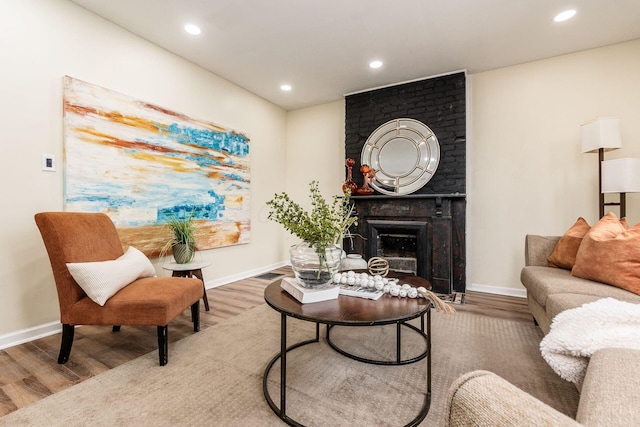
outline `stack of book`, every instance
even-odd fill
[[[300,285],[295,278],[286,277],[281,280],[281,287],[288,293],[301,303],[311,303],[335,299],[337,299],[340,293],[340,287],[337,285],[333,285],[328,287],[324,287],[319,289],[307,288]]]

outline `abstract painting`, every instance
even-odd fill
[[[250,242],[250,139],[246,134],[175,112],[65,75],[64,84],[65,191],[64,202],[66,211],[106,213],[113,221],[124,245],[134,246],[150,256],[156,256],[171,235],[166,223],[168,218],[192,215],[197,228],[197,248],[201,250]]]

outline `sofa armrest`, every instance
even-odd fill
[[[496,374],[486,371],[477,370],[465,374],[456,379],[449,390],[444,414],[446,427],[485,426],[514,426],[523,427],[560,426],[580,426],[577,422],[516,387]]]
[[[614,427],[619,426],[640,426],[640,396],[638,392],[638,384],[640,384],[640,349],[606,348],[595,352],[590,359],[582,387],[580,401],[576,419],[589,427],[596,426]]]
[[[526,235],[525,240],[525,266],[548,266],[548,259],[561,237],[562,236],[550,236],[530,235]]]

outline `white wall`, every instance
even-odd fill
[[[582,215],[592,226],[598,218],[597,154],[582,154],[580,147],[580,125],[599,116],[620,116],[623,138],[623,149],[606,153],[605,159],[640,156],[640,39],[629,42],[491,71],[470,76],[470,104],[468,186],[468,283],[472,289],[478,285],[520,290],[519,272],[524,263],[524,235],[529,234],[562,234]],[[627,216],[631,225],[640,222],[640,194],[627,194]]]
[[[314,180],[318,181],[321,192],[326,199],[330,200],[335,195],[342,195],[341,187],[345,179],[346,170],[345,163],[345,105],[344,100],[288,112],[287,120],[287,192],[295,201],[308,208],[310,207],[309,198],[309,183]],[[292,236],[288,236],[285,249],[300,241]],[[284,256],[288,258],[288,253]]]
[[[260,208],[274,193],[285,189],[286,169],[282,163],[285,156],[286,111],[104,20],[65,0],[3,0],[0,4],[0,39],[2,43],[2,66],[0,70],[0,115],[3,129],[1,140],[3,166],[0,170],[2,211],[0,258],[0,337],[27,328],[58,321],[59,315],[54,283],[47,255],[33,218],[38,211],[63,210],[63,150],[62,87],[63,76],[67,75],[123,93],[182,113],[246,132],[251,137],[251,244],[204,251],[202,257],[212,261],[212,266],[203,271],[206,282],[215,282],[256,270],[264,270],[285,260],[278,249],[282,244],[283,234],[277,224],[269,223],[262,217]],[[41,172],[41,153],[55,154],[58,161],[57,172]],[[168,275],[161,268],[156,260],[158,275]]]

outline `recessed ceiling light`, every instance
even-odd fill
[[[292,90],[292,86],[288,84],[282,84],[280,87],[281,90],[284,91],[290,91]]]
[[[554,17],[554,21],[556,22],[560,22],[565,21],[571,18],[576,14],[576,10],[572,9],[569,9],[558,14]]]
[[[374,60],[369,64],[370,68],[376,69],[381,67],[383,64],[383,62],[379,60]]]
[[[201,30],[197,25],[191,24],[186,24],[184,27],[185,31],[193,35],[197,35],[201,34]]]

